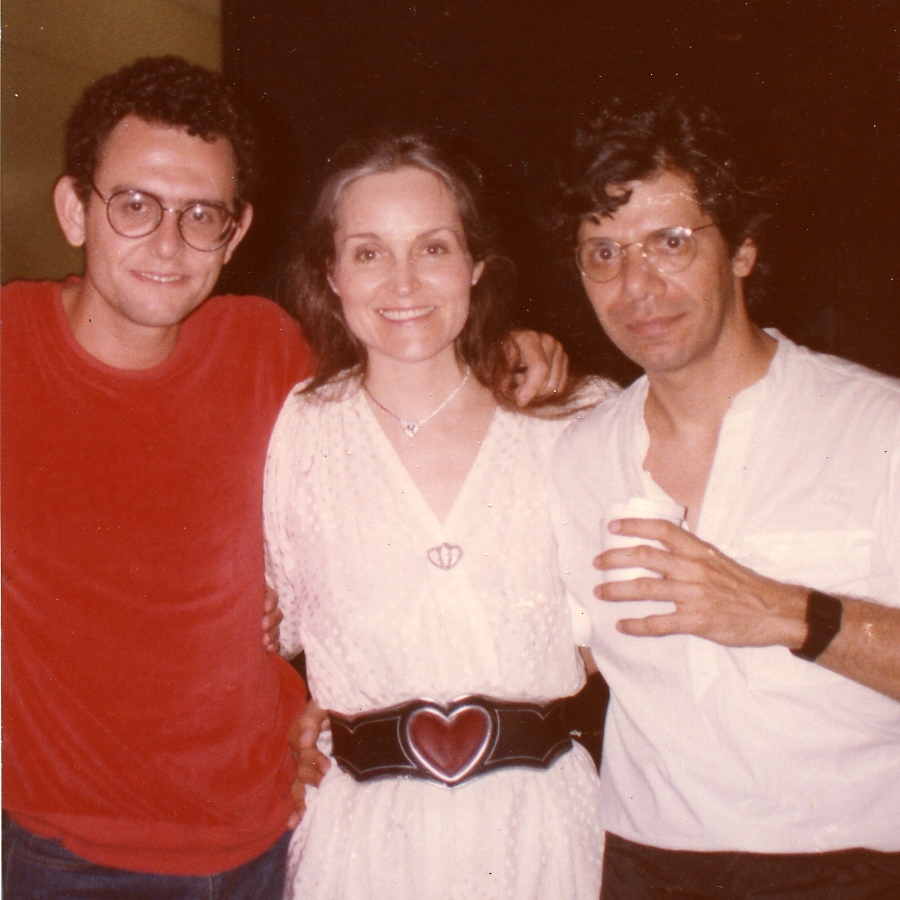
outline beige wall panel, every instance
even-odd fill
[[[3,52],[2,103],[2,143],[0,149],[2,172],[2,260],[3,280],[21,276],[58,278],[81,269],[81,251],[68,246],[58,227],[52,205],[52,187],[63,165],[62,137],[64,122],[84,87],[94,79],[93,73],[75,71],[46,58],[6,45]]]
[[[3,0],[2,8],[4,44],[30,49],[78,68],[88,68],[99,74],[114,70],[140,56],[174,53],[211,68],[221,68],[221,33],[220,20],[172,0]]]
[[[52,208],[51,191],[62,166],[62,146],[65,121],[83,89],[98,77],[142,56],[175,53],[213,69],[221,69],[221,30],[218,0],[2,0],[3,35],[0,164],[2,175],[2,207],[0,211],[0,278],[3,282],[16,278],[58,278],[81,269],[81,252],[69,247],[59,231]]]

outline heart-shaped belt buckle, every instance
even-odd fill
[[[411,760],[437,780],[450,786],[467,778],[486,756],[494,738],[494,723],[489,713],[479,705],[464,704],[448,712],[432,704],[415,710],[408,716],[402,729],[405,745]]]

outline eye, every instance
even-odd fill
[[[612,241],[597,241],[590,244],[588,248],[588,259],[595,264],[606,264],[616,259],[620,254],[618,245]]]
[[[452,251],[447,243],[442,241],[433,241],[426,244],[423,248],[424,255],[429,256],[437,256],[444,255]]]
[[[147,215],[153,211],[156,203],[153,199],[139,192],[133,191],[128,191],[117,195],[114,199],[115,206],[124,213],[128,215],[137,217]]]
[[[352,256],[353,261],[361,263],[370,263],[380,259],[380,254],[377,248],[365,246],[359,247],[354,250]]]
[[[655,252],[670,255],[678,255],[690,250],[693,240],[691,233],[688,229],[680,228],[670,228],[654,233],[647,242],[647,247]]]
[[[198,203],[184,210],[182,214],[184,220],[192,225],[201,226],[201,227],[221,224],[223,217],[222,211],[217,208],[207,204]]]

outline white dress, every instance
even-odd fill
[[[473,465],[445,522],[440,523],[417,489],[356,385],[349,386],[340,400],[327,402],[294,392],[287,400],[273,434],[267,465],[265,515],[269,577],[277,589],[284,616],[281,639],[288,656],[305,649],[311,693],[319,705],[350,716],[421,697],[444,703],[473,692],[508,700],[547,701],[578,692],[584,677],[573,635],[572,619],[558,572],[549,511],[548,470],[551,447],[568,422],[530,417],[498,409]],[[578,744],[546,770],[506,767],[451,788],[419,779],[389,778],[359,783],[333,763],[320,788],[307,790],[307,813],[294,835],[289,855],[286,896],[304,900],[501,900],[571,900],[598,897],[603,836],[599,823],[599,780],[588,753]],[[463,550],[459,564],[444,570],[429,562],[428,550],[446,542]]]

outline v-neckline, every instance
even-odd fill
[[[456,516],[471,485],[475,481],[477,472],[483,465],[482,461],[485,456],[485,447],[492,438],[501,408],[496,406],[471,464],[445,517],[442,521],[428,502],[379,422],[360,388],[357,393],[354,401],[363,408],[362,414],[368,423],[369,429],[374,435],[374,441],[380,446],[382,455],[389,466],[395,470],[397,478],[406,483],[408,495],[414,505],[418,506],[421,516],[429,522],[438,535],[443,535]]]

